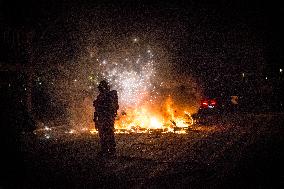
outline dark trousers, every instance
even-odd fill
[[[103,153],[116,153],[116,145],[114,131],[114,119],[99,119],[99,125],[98,130],[100,139],[101,151]]]

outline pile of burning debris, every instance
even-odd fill
[[[185,134],[189,130],[190,130],[194,123],[191,113],[187,110],[175,106],[170,96],[163,104],[160,109],[157,109],[157,106],[142,105],[138,107],[132,107],[125,110],[121,110],[118,114],[115,121],[115,134],[136,134],[140,133],[151,134],[168,133]],[[79,134],[96,134],[98,133],[93,122],[83,125],[66,126],[54,127],[50,125],[46,124],[40,127],[34,132],[38,135],[43,136],[48,139],[52,136],[81,135]]]
[[[126,116],[122,118],[121,117],[116,121],[115,125],[116,133],[146,133],[150,134],[155,133],[186,133],[187,131],[190,127],[194,123],[190,113],[186,112],[185,111],[183,116],[174,117],[176,116],[167,117],[170,119],[160,118],[159,120],[158,116],[152,116],[149,112],[148,115],[144,113],[142,117],[141,114],[133,116]]]
[[[144,116],[144,122],[140,122],[143,126],[133,125],[133,123],[137,123],[137,120],[132,120],[131,124],[127,125],[127,127],[124,125],[119,125],[121,120],[117,120],[115,126],[115,134],[137,134],[141,133],[148,134],[156,134],[169,133],[182,134],[186,134],[187,132],[193,124],[193,119],[189,113],[185,112],[184,117],[179,117],[175,119],[171,120],[167,122],[160,122],[157,118],[153,117],[146,119]],[[60,127],[52,127],[44,126],[34,131],[34,133],[41,138],[48,139],[52,138],[56,138],[73,135],[90,134],[97,134],[98,132],[94,127],[72,128],[64,126]],[[147,126],[146,123],[150,123]]]

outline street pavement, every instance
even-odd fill
[[[23,188],[283,188],[283,138],[284,114],[278,114],[268,113],[266,114],[233,114],[220,117],[214,124],[200,125],[195,125],[185,134],[164,133],[156,134],[116,134],[117,150],[117,158],[106,159],[98,156],[99,146],[97,134],[83,133],[69,133],[59,134],[59,131],[51,132],[47,135],[38,135],[34,136],[22,134],[21,148],[25,173],[20,179],[14,178],[15,183],[10,184],[16,187]]]

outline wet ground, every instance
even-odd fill
[[[103,159],[98,156],[99,147],[98,136],[87,133],[61,133],[45,135],[39,133],[34,139],[29,135],[24,135],[22,141],[22,158],[25,172],[20,177],[15,176],[12,184],[21,188],[209,188],[284,188],[284,178],[282,162],[283,158],[284,114],[234,114],[222,117],[214,124],[194,126],[187,134],[175,134],[171,133],[159,134],[116,134],[118,157],[114,159]]]

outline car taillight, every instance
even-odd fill
[[[203,102],[202,105],[207,106],[209,104],[207,102]]]
[[[215,106],[217,104],[215,100],[211,100],[211,103],[210,104]]]
[[[202,101],[201,102],[201,108],[208,108],[208,101],[206,100]]]
[[[214,99],[207,99],[209,100],[205,100],[201,101],[201,108],[214,108],[217,104],[216,100]]]

